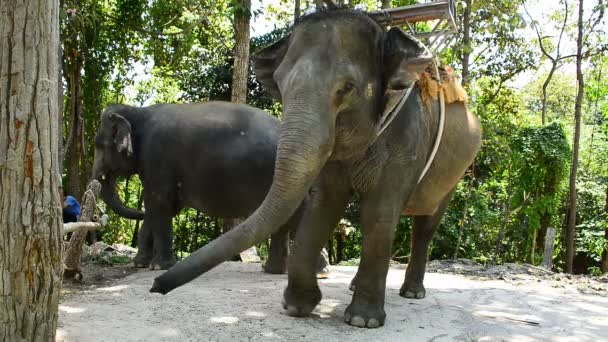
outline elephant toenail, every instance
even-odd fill
[[[418,292],[416,295],[416,298],[421,299],[425,297],[425,293],[421,291],[422,292]]]
[[[286,311],[287,309],[287,314],[291,316],[295,316],[297,317],[301,316],[301,310],[300,310],[295,306],[291,305],[287,305]]]
[[[350,324],[354,326],[361,327],[365,327],[366,325],[365,321],[362,317],[358,316],[354,316],[350,321]]]
[[[367,327],[372,328],[376,328],[380,326],[380,322],[376,319],[372,318],[368,321],[367,326]]]
[[[350,312],[349,314],[348,312],[344,314],[344,321],[348,323],[350,322],[351,318]]]

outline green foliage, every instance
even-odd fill
[[[554,217],[559,209],[560,193],[560,184],[565,178],[569,161],[571,157],[570,148],[562,126],[556,122],[542,127],[524,127],[512,142],[512,156],[515,166],[515,177],[517,181],[517,189],[514,198],[517,205],[526,204],[524,211],[528,217],[530,229],[540,229],[540,221],[542,216]],[[554,224],[558,222],[548,222]]]
[[[567,176],[570,160],[570,136],[576,84],[568,68],[558,70],[547,90],[548,125],[540,128],[541,88],[546,76],[542,58],[528,18],[522,16],[520,0],[498,1],[478,0],[471,7],[471,43],[465,46],[461,35],[441,58],[457,70],[462,70],[462,55],[470,52],[470,109],[478,115],[483,129],[483,146],[472,166],[458,186],[430,250],[430,258],[467,257],[483,262],[529,262],[534,232],[539,232],[535,253],[542,251],[543,231],[548,225],[560,228],[565,220]],[[154,103],[229,100],[231,94],[234,36],[233,21],[235,14],[245,14],[236,1],[146,0],[65,0],[60,13],[65,81],[77,63],[81,63],[82,89],[81,111],[84,123],[85,152],[80,167],[83,175],[89,175],[94,151],[93,139],[102,109],[115,101],[145,106]],[[608,182],[608,56],[591,53],[585,66],[586,90],[582,131],[580,177],[578,183],[577,252],[593,261],[588,271],[598,273],[597,262],[608,246],[603,234],[608,228],[606,197]],[[221,234],[223,221],[192,209],[184,209],[174,219],[174,245],[178,256],[185,257]],[[249,13],[255,22],[262,12],[274,22],[275,30],[265,35],[251,38],[251,54],[284,36],[293,24],[293,1],[281,0],[263,4],[262,10]],[[358,229],[343,239],[335,233],[329,246],[333,261],[354,265],[359,263],[361,243],[359,202],[356,197],[348,206],[344,216]],[[102,231],[104,242],[134,244],[142,223],[123,219],[110,212],[111,223]],[[257,81],[250,65],[247,103],[280,117],[281,105],[269,96]],[[397,261],[406,261],[410,251],[411,220],[402,216],[397,226],[392,252]],[[129,207],[141,207],[141,183],[136,176],[118,183],[118,193]],[[376,0],[348,1],[349,6],[367,10],[379,10],[380,2]],[[529,74],[529,82],[521,89],[511,88],[509,82],[525,71]],[[559,27],[564,14],[559,11],[552,11],[545,19],[551,27]],[[315,9],[315,0],[301,0],[301,12],[306,15]],[[606,46],[605,36],[595,34],[588,37],[589,43]],[[71,95],[69,83],[64,85],[66,110]],[[393,0],[394,7],[418,2],[413,0]],[[552,52],[557,46],[551,38],[545,38],[546,47]],[[268,242],[257,245],[262,257],[268,252]],[[70,122],[64,118],[64,139],[68,137]],[[462,12],[459,6],[458,21],[462,29]],[[562,245],[557,242],[555,254],[560,254]],[[118,263],[122,260],[107,260],[99,262]],[[558,242],[564,239],[558,228]]]

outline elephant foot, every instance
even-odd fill
[[[299,288],[297,289],[288,285],[284,293],[283,306],[289,316],[300,317],[306,316],[311,313],[321,300],[322,296],[319,288],[315,283],[314,287],[306,288]]]
[[[362,328],[377,328],[384,325],[386,315],[383,308],[383,305],[366,304],[366,305],[353,302],[346,309],[344,315],[344,321],[350,325]]]
[[[151,256],[138,253],[137,253],[133,260],[134,267],[141,268],[148,268],[150,264],[150,262],[152,258]]]
[[[349,290],[351,291],[355,291],[356,289],[356,276],[351,282],[349,286]]]
[[[286,262],[282,261],[283,262],[276,262],[272,259],[268,259],[267,262],[262,265],[263,270],[265,273],[272,274],[283,274],[287,273],[287,266]]]
[[[166,270],[173,266],[177,261],[175,257],[171,256],[172,257],[159,258],[161,257],[154,257],[150,263],[150,267],[149,265],[150,270]]]
[[[423,285],[421,284],[409,283],[405,282],[402,286],[400,290],[399,295],[405,298],[417,299],[421,299],[425,297],[426,293],[426,291]]]

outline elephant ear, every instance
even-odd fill
[[[115,113],[111,113],[110,117],[112,121],[114,129],[114,144],[116,148],[119,153],[126,152],[128,156],[132,156],[133,152],[131,134],[131,126],[130,122],[120,115]]]
[[[377,134],[379,135],[386,128],[401,109],[419,76],[433,60],[433,54],[419,41],[416,38],[405,33],[400,28],[392,28],[387,32],[384,44],[384,64],[385,68],[383,76],[385,92],[384,95],[384,108],[382,113],[378,120]]]
[[[274,79],[274,73],[281,63],[287,51],[289,43],[289,36],[286,36],[277,42],[265,48],[258,52],[252,57],[254,64],[254,71],[257,79],[268,93],[277,100],[281,99],[280,91],[276,82]]]
[[[427,47],[414,37],[404,32],[401,29],[393,27],[387,33],[384,45],[384,62],[385,68],[384,79],[386,88],[394,91],[410,87],[414,82],[418,80],[420,75],[433,60],[434,57],[432,53]]]

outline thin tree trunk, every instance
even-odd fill
[[[382,0],[382,3],[381,8],[383,9],[387,9],[392,7],[392,0]]]
[[[141,221],[140,220],[136,220],[135,226],[131,243],[131,247],[137,247],[138,241],[138,236],[140,228]],[[137,207],[138,211],[141,211],[143,202],[143,192],[141,186],[141,182],[138,188],[138,194]]]
[[[542,97],[541,101],[542,105],[541,112],[541,125],[544,126],[546,122],[547,102],[547,90],[550,83],[554,74],[557,69],[558,63],[557,65],[557,60],[553,60],[552,62],[552,66],[548,75],[542,86]]]
[[[237,0],[238,7],[235,11],[235,52],[233,72],[232,91],[231,102],[246,103],[247,97],[247,84],[249,72],[250,29],[250,16],[251,0]]]
[[[58,86],[59,10],[57,1],[7,0],[0,2],[1,21],[0,30],[0,124],[0,225],[0,292],[0,341],[55,341],[58,306],[63,269],[61,257],[62,251],[62,224],[58,151]]]
[[[573,262],[575,251],[575,231],[577,204],[577,191],[576,184],[578,164],[582,104],[584,93],[584,77],[582,71],[582,64],[583,56],[582,51],[583,47],[584,21],[584,11],[583,0],[579,0],[578,23],[577,46],[576,64],[577,82],[577,93],[575,107],[575,130],[573,146],[572,164],[571,169],[569,185],[569,201],[570,211],[567,229],[566,240],[567,259],[566,260],[566,272],[572,273],[573,267]]]
[[[602,254],[601,263],[600,267],[603,273],[607,273],[608,271],[608,223],[605,227],[604,236],[606,245]],[[605,206],[604,210],[606,215],[608,215],[608,187],[607,185],[606,191],[606,195]]]
[[[511,213],[512,186],[512,180],[511,163],[509,163],[508,175],[507,194],[507,198],[503,210],[503,223],[500,229],[496,239],[496,256],[493,262],[497,263],[502,254],[503,241],[504,237],[508,224]]]
[[[299,0],[295,0],[294,7],[294,21],[296,21],[300,18],[301,14],[301,1]]]
[[[66,194],[79,198],[82,196],[80,163],[82,151],[82,143],[83,133],[81,109],[82,99],[81,79],[82,64],[75,50],[66,52],[70,55],[67,65],[69,69],[68,106],[70,131],[66,145],[66,149],[65,153],[67,174]]]
[[[472,0],[465,0],[466,7],[463,14],[463,49],[461,58],[462,70],[462,78],[461,83],[463,87],[468,88],[470,81],[470,56],[472,48],[471,43],[471,38],[470,34],[471,28],[471,12]]]
[[[536,244],[538,236],[538,230],[534,228],[533,233],[532,241],[531,245],[530,262],[533,266],[535,263],[535,256]]]

